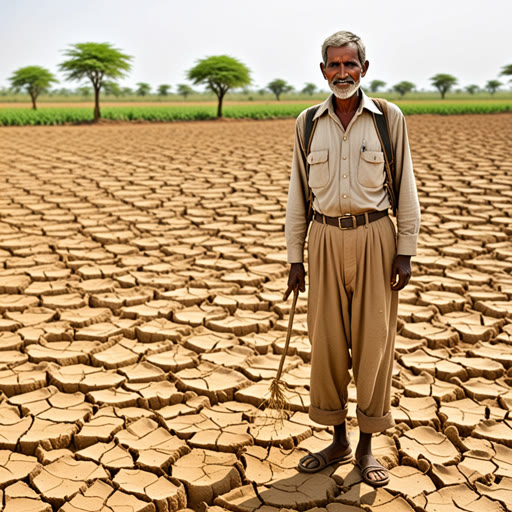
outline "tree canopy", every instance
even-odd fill
[[[466,85],[465,89],[469,94],[473,95],[477,92],[479,91],[479,86],[475,84],[471,84],[467,86]]]
[[[185,100],[189,95],[194,93],[194,91],[189,85],[185,84],[178,84],[177,87],[177,94],[183,96]]]
[[[122,53],[109,43],[99,43],[87,42],[85,43],[76,43],[66,50],[65,55],[69,58],[59,65],[60,70],[64,72],[68,80],[82,80],[87,78],[91,81],[94,91],[95,97],[94,120],[96,121],[101,117],[99,105],[99,94],[106,77],[115,80],[124,77],[131,68],[130,61],[132,57]]]
[[[498,88],[504,84],[498,80],[494,79],[495,80],[491,80],[487,81],[485,88],[489,91],[491,95],[494,95]]]
[[[416,87],[415,84],[409,81],[401,81],[393,86],[393,90],[399,93],[402,97],[408,92],[412,91]]]
[[[458,82],[457,78],[449,74],[440,73],[430,78],[432,85],[438,89],[441,94],[442,99],[444,99],[447,92]]]
[[[167,84],[163,84],[158,86],[158,94],[161,96],[167,96],[169,93],[170,88],[171,90],[171,86]]]
[[[509,64],[502,67],[502,72],[501,70],[500,75],[512,76],[512,64]]]
[[[250,71],[245,65],[235,58],[225,55],[218,55],[204,58],[197,61],[196,65],[187,72],[188,79],[195,84],[205,84],[209,90],[213,91],[218,96],[218,102],[217,117],[222,118],[222,105],[223,99],[227,91],[234,88],[241,87],[251,84]]]
[[[45,68],[38,66],[26,66],[15,71],[9,79],[12,87],[16,90],[26,89],[32,100],[32,108],[37,111],[36,100],[40,93],[47,90],[52,83],[57,83],[58,81],[52,73]]]
[[[103,85],[103,88],[105,92],[105,94],[112,96],[118,97],[122,95],[122,91],[118,83],[113,81],[105,81]]]
[[[92,88],[86,85],[85,85],[78,87],[76,90],[77,93],[85,98],[87,98],[91,95],[92,91]]]
[[[378,92],[379,88],[384,87],[386,84],[387,83],[381,80],[375,79],[376,80],[372,80],[369,85],[369,90],[372,92]]]
[[[281,95],[293,90],[293,86],[292,86],[282,79],[275,79],[267,85],[267,89],[271,91],[275,95],[277,100],[279,101]]]
[[[313,83],[305,83],[305,85],[303,89],[302,88],[302,93],[312,95],[316,92],[317,88],[317,86]]]
[[[151,88],[150,84],[143,82],[139,82],[137,83],[136,84],[137,88],[136,90],[136,94],[143,97],[150,93],[151,89]]]

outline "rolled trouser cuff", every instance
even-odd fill
[[[358,409],[356,409],[356,413],[359,427],[360,431],[364,433],[375,433],[382,432],[388,429],[393,427],[395,423],[390,411],[386,415],[378,417],[371,417],[366,415]]]
[[[317,423],[324,425],[333,426],[339,425],[343,424],[347,416],[348,410],[346,405],[344,409],[336,410],[324,410],[311,405],[309,407],[309,415],[310,419]]]

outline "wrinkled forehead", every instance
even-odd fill
[[[352,42],[349,42],[341,46],[328,46],[326,49],[327,62],[334,60],[338,60],[343,59],[343,60],[354,59],[359,62],[359,56],[358,49],[356,44]]]

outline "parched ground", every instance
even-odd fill
[[[309,451],[321,449],[330,441],[328,431],[307,419],[310,348],[306,335],[305,298],[299,299],[290,352],[285,367],[290,414],[276,430],[261,406],[282,354],[291,301],[282,302],[287,270],[283,229],[294,121],[245,121],[45,128],[0,128],[0,511],[163,512],[184,509],[276,512],[283,509],[347,512],[364,509],[380,512],[495,512],[512,509],[512,148],[512,115],[449,117],[420,116],[407,118],[423,215],[422,231],[411,284],[401,294],[393,387],[393,408],[397,427],[374,439],[379,459],[391,470],[391,484],[376,491],[362,483],[354,464],[329,468],[316,475],[297,474],[296,463]],[[354,401],[349,408],[351,443],[357,444]]]

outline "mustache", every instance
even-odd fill
[[[355,84],[355,81],[350,77],[348,77],[345,79],[334,78],[331,83],[335,84],[338,83],[342,83]]]

